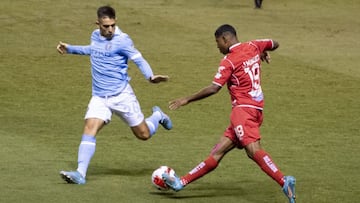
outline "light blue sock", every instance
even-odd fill
[[[150,131],[150,135],[153,136],[156,132],[158,128],[159,122],[161,118],[161,116],[160,112],[156,111],[151,115],[151,116],[145,119],[146,122]]]
[[[90,161],[93,156],[95,152],[96,144],[96,137],[94,136],[83,134],[79,148],[78,155],[78,166],[77,171],[80,172],[85,178]]]

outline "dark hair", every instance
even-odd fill
[[[215,32],[215,37],[217,38],[221,36],[225,33],[227,32],[233,34],[235,37],[236,35],[236,31],[234,27],[228,24],[223,24],[225,25],[222,25],[218,28],[217,29]]]
[[[99,7],[97,11],[97,15],[99,19],[100,18],[109,17],[111,19],[115,19],[116,17],[115,11],[112,7],[108,6],[101,6],[103,7]]]

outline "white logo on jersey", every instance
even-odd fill
[[[226,69],[225,68],[224,66],[220,66],[218,69],[218,71],[215,76],[216,79],[220,79],[222,76],[221,71]]]
[[[111,42],[107,43],[105,46],[105,50],[109,51],[109,49],[110,51],[112,46]]]

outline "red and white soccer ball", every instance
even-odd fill
[[[159,168],[155,170],[152,174],[151,181],[152,179],[152,183],[158,190],[162,190],[164,191],[169,189],[169,188],[165,183],[162,177],[162,174],[166,173],[170,175],[170,177],[174,177],[175,175],[175,171],[171,168],[167,166],[160,166]]]

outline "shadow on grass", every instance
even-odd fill
[[[182,195],[184,194],[169,192],[166,191],[162,192],[151,192],[148,194],[153,195],[163,196],[170,199],[187,199],[202,198],[218,196],[222,196],[221,195],[213,193],[201,194],[194,194]]]
[[[89,170],[89,175],[112,175],[131,176],[136,176],[134,177],[142,176],[146,175],[151,174],[154,169],[152,168],[132,167],[127,166],[125,167],[119,166],[119,168],[108,168],[96,165],[95,166],[91,166],[91,167]]]
[[[165,191],[151,192],[148,194],[153,195],[163,196],[170,199],[184,199],[205,198],[217,197],[226,196],[243,197],[247,192],[241,186],[240,188],[240,184],[234,183],[219,184],[217,183],[208,183],[204,184],[197,184],[195,187],[189,188],[179,192],[169,191]]]
[[[150,192],[149,195],[156,196],[160,196],[165,199],[174,200],[181,200],[193,202],[216,202],[221,201],[232,200],[236,199],[240,202],[276,202],[284,197],[281,191],[272,187],[273,184],[268,180],[256,180],[242,179],[238,181],[234,180],[224,180],[224,182],[214,182],[203,180],[200,182],[195,182],[183,190],[179,192],[170,191],[166,191]]]

